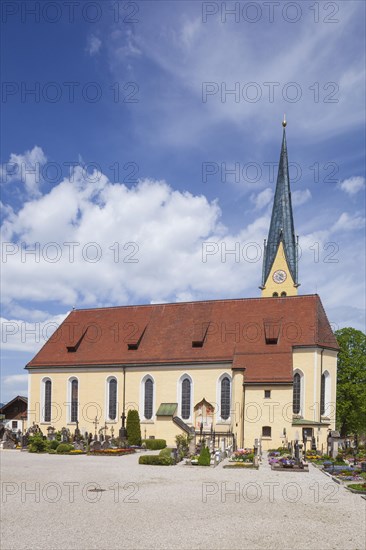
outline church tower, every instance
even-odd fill
[[[295,237],[288,165],[288,160],[285,128],[287,124],[284,116],[283,124],[283,135],[277,181],[270,226],[267,242],[264,240],[264,252],[261,289],[263,297],[297,296],[298,282],[298,266],[297,241]]]

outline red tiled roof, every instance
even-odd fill
[[[69,366],[108,366],[227,362],[234,368],[246,368],[245,380],[255,382],[292,381],[292,346],[319,346],[338,349],[338,344],[333,334],[319,297],[314,295],[281,298],[260,298],[117,307],[80,310],[72,311],[55,333],[25,368]],[[279,337],[276,345],[266,343],[267,335]],[[202,347],[192,346],[193,342],[202,342]]]

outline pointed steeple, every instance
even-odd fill
[[[270,226],[267,243],[265,243],[264,258],[262,277],[262,290],[266,287],[267,280],[273,270],[275,261],[279,254],[279,249],[282,242],[283,253],[282,264],[284,260],[292,280],[292,286],[297,288],[298,284],[298,269],[297,246],[294,229],[293,213],[292,209],[290,183],[288,165],[288,158],[285,127],[287,123],[284,117],[283,126],[283,135],[277,181]],[[280,283],[273,274],[273,279],[276,283]],[[283,278],[283,269],[280,269]],[[278,276],[277,279],[282,277]]]

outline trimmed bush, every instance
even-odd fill
[[[59,445],[60,445],[60,441],[56,440],[52,440],[54,441],[49,441],[48,444],[48,448],[51,450],[56,450]]]
[[[127,436],[129,445],[134,446],[132,445],[141,446],[141,432],[139,415],[137,410],[129,410],[127,416],[127,424],[126,422]]]
[[[43,439],[43,436],[39,434],[35,434],[35,435],[30,437],[29,440],[30,438],[29,452],[35,453],[39,453],[44,452],[47,450],[47,441]]]
[[[166,448],[166,440],[162,439],[144,439],[143,442],[148,450],[158,450]]]
[[[65,443],[60,443],[57,447],[56,452],[59,454],[67,453],[74,448],[73,447],[71,444]]]
[[[198,465],[203,466],[209,466],[210,464],[210,460],[211,458],[209,448],[203,445],[201,449],[199,458],[198,459]]]
[[[164,457],[171,458],[171,455],[172,449],[165,447],[167,448],[162,449],[159,453],[160,458],[161,457]]]
[[[159,465],[166,466],[171,465],[175,462],[170,457],[155,455],[143,455],[139,457],[139,464],[154,465]]]

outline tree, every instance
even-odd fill
[[[129,445],[133,445],[140,446],[142,441],[141,438],[141,432],[139,415],[137,410],[129,410],[127,416],[127,422],[126,426],[127,432],[127,436]]]
[[[362,332],[351,327],[347,327],[336,331],[335,333],[340,349],[338,357],[337,384],[337,426],[343,438],[349,434],[358,434],[365,433],[366,429],[366,335]]]

